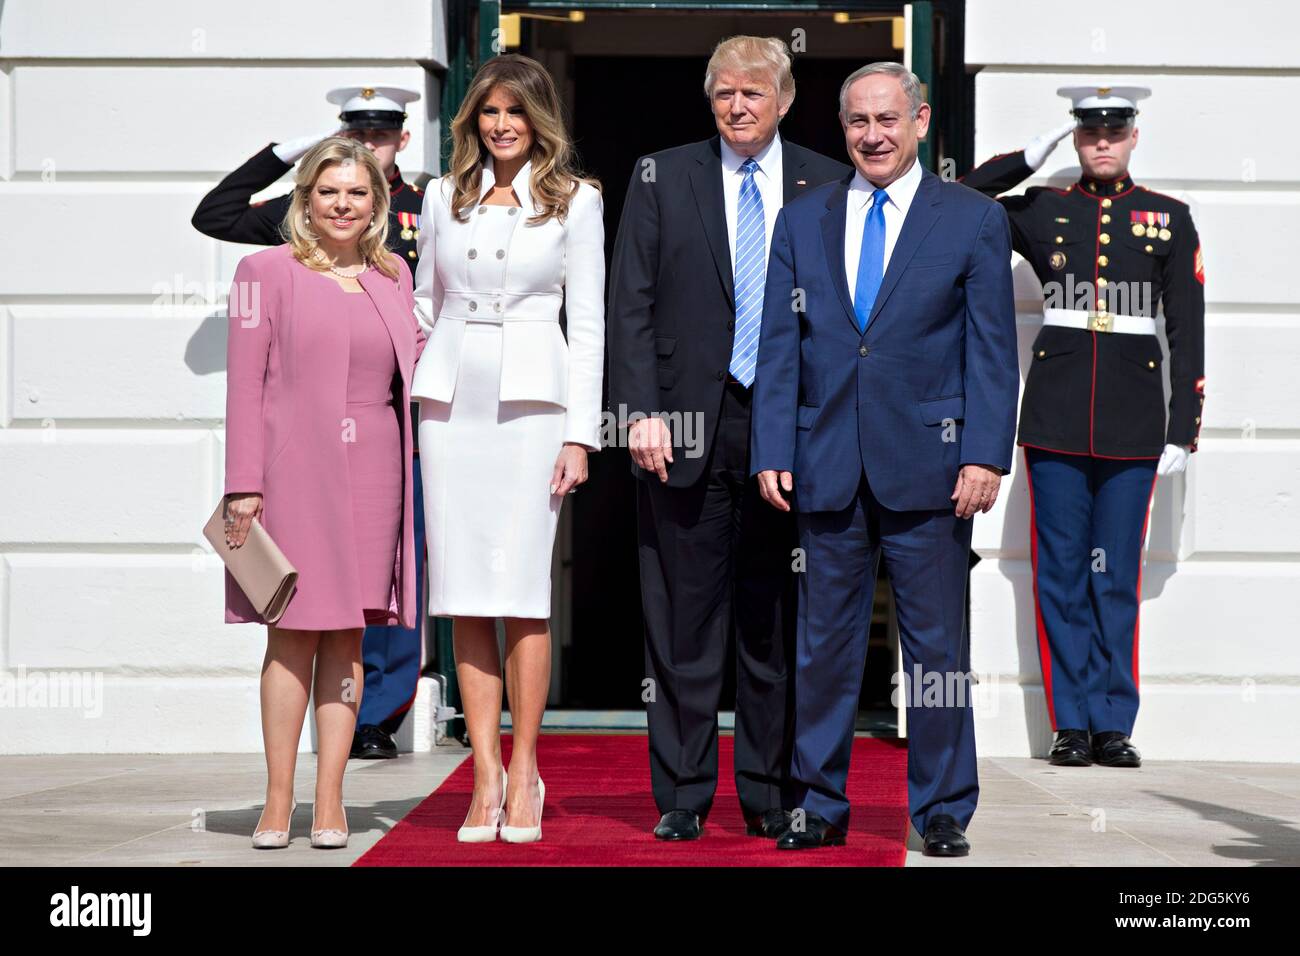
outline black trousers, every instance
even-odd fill
[[[638,546],[646,635],[647,710],[652,790],[660,813],[686,808],[706,817],[711,807],[717,784],[717,716],[727,660],[728,635],[734,632],[737,663],[735,777],[742,811],[750,816],[775,807],[793,807],[789,776],[793,704],[792,666],[796,619],[797,580],[792,568],[798,538],[793,514],[780,512],[761,499],[756,479],[748,477],[751,390],[730,379],[725,390],[717,431],[703,477],[689,488],[670,488],[654,477],[638,479]]]

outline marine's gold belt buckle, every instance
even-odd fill
[[[1089,311],[1088,316],[1088,331],[1110,333],[1114,331],[1113,324],[1113,315],[1107,312]]]

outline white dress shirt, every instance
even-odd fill
[[[765,238],[763,253],[765,262],[770,251],[775,222],[783,203],[783,158],[781,141],[778,132],[766,147],[753,157],[758,165],[753,177],[761,198],[764,212]],[[728,233],[733,275],[736,261],[736,237],[739,197],[744,175],[740,168],[746,159],[729,146],[725,139],[720,139],[725,217]]]
[[[844,262],[850,295],[856,305],[856,288],[863,234],[867,215],[873,203],[873,194],[877,188],[864,178],[860,171],[856,171],[848,191],[845,228]],[[886,271],[904,221],[922,177],[922,170],[918,157],[902,176],[885,188],[889,198],[884,208],[885,230],[885,244],[882,277]]]

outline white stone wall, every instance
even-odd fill
[[[1300,499],[1300,130],[1290,118],[1300,93],[1300,50],[1292,40],[1300,26],[1300,4],[1247,0],[1228,7],[1205,0],[1091,0],[1086,4],[967,0],[966,60],[976,75],[976,161],[1016,148],[1069,117],[1057,86],[1097,82],[1149,85],[1154,95],[1140,104],[1140,139],[1130,168],[1136,182],[1189,201],[1203,246],[1206,275],[1206,398],[1200,446],[1185,476],[1158,480],[1144,574],[1140,645],[1142,705],[1133,737],[1147,758],[1300,760]],[[1028,551],[1028,496],[1021,458],[994,513],[976,522],[975,545],[983,558],[972,579],[972,663],[990,691],[977,723],[982,754],[1043,754],[1050,738],[1041,686]],[[1016,266],[1023,369],[1040,320],[1038,284],[1026,264]],[[1067,139],[1028,184],[1067,183],[1078,176],[1077,162]]]
[[[0,9],[0,464],[0,752],[254,751],[261,748],[257,681],[264,647],[262,627],[224,625],[221,566],[199,533],[221,494],[225,387],[225,293],[238,260],[253,249],[210,241],[188,223],[197,201],[219,178],[268,143],[334,128],[337,112],[323,97],[335,85],[394,84],[423,92],[410,111],[411,144],[398,158],[406,178],[437,169],[437,83],[429,69],[446,61],[442,6],[423,0],[388,0],[383,6],[319,0],[310,3],[180,0],[5,0]],[[31,695],[61,680],[65,691],[81,693],[78,706],[50,706]],[[287,191],[287,179],[264,195]]]

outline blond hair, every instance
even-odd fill
[[[777,38],[740,35],[724,39],[716,45],[707,65],[704,86],[705,95],[711,102],[719,74],[723,71],[767,75],[778,92],[779,104],[783,110],[793,102],[795,95],[795,84],[792,72],[792,58],[785,43]]]
[[[463,221],[468,209],[480,202],[483,168],[490,154],[479,133],[479,110],[498,86],[513,95],[523,108],[533,134],[529,188],[537,211],[527,220],[534,225],[554,217],[563,222],[581,181],[601,190],[600,182],[580,173],[574,150],[564,125],[559,97],[551,76],[537,60],[518,54],[502,54],[487,60],[476,73],[451,124],[452,152],[448,175],[454,187],[450,203],[452,216]]]
[[[296,259],[315,271],[325,271],[330,267],[316,257],[319,237],[311,227],[309,217],[311,192],[322,172],[327,168],[351,163],[364,169],[368,175],[374,199],[373,219],[358,240],[358,251],[361,258],[390,279],[398,280],[398,271],[386,247],[389,225],[390,194],[387,181],[375,156],[364,144],[344,137],[335,136],[326,138],[312,148],[299,160],[289,208],[282,229]]]

